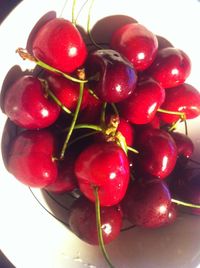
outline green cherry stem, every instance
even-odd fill
[[[89,81],[87,80],[81,80],[71,76],[45,63],[34,57],[30,54],[24,49],[23,48],[19,48],[15,51],[20,55],[21,58],[25,60],[27,59],[31,61],[36,62],[34,63],[42,68],[52,72],[60,74],[69,80],[78,83],[86,83]]]
[[[92,34],[91,33],[91,24],[90,26],[91,18],[91,13],[94,2],[94,0],[92,0],[90,5],[88,13],[87,28],[87,32],[91,41],[93,44],[95,46],[100,49],[104,48],[102,47],[96,43],[96,42],[93,38]]]
[[[100,117],[100,121],[102,126],[105,127],[106,123],[106,112],[107,102],[104,102],[102,106],[101,116]]]
[[[171,201],[172,202],[178,205],[186,206],[187,207],[196,208],[200,209],[200,205],[198,205],[190,203],[185,202],[178,200],[172,198]]]
[[[129,150],[127,151],[130,151],[136,154],[139,154],[139,151],[129,146],[127,146],[125,147]]]
[[[163,113],[175,115],[181,116],[179,117],[184,120],[185,118],[185,113],[176,111],[172,111],[159,108],[157,111]]]
[[[69,141],[68,147],[77,142],[80,140],[84,139],[85,138],[89,137],[98,133],[98,131],[92,131],[94,132],[87,133],[80,136],[79,136],[71,141],[70,143]]]
[[[111,108],[112,106],[114,112],[118,117],[119,115],[119,113],[117,108],[115,104],[113,103],[111,103]]]
[[[107,263],[110,268],[114,268],[113,264],[111,262],[106,250],[103,238],[102,230],[101,219],[100,204],[98,192],[98,187],[93,187],[95,198],[95,205],[96,219],[97,229],[99,245],[103,255]]]
[[[73,115],[73,114],[67,107],[63,105],[61,101],[53,94],[51,90],[47,89],[47,93],[54,101],[57,105],[61,107],[61,109],[67,113],[68,114]]]
[[[68,133],[66,139],[64,143],[61,151],[60,157],[61,161],[64,157],[65,152],[67,148],[67,146],[71,136],[76,123],[80,109],[82,101],[84,88],[84,82],[81,82],[80,85],[79,93],[79,97],[76,108],[72,122]]]
[[[75,27],[76,25],[75,13],[75,9],[77,0],[73,0],[72,9],[72,23]]]
[[[76,124],[78,125],[74,126],[74,129],[90,129],[94,130],[98,132],[102,132],[103,130],[100,126],[92,124]],[[63,131],[68,131],[71,127],[69,128],[67,128]]]
[[[82,5],[80,8],[80,10],[78,12],[76,17],[74,21],[76,25],[77,23],[78,18],[85,6],[88,2],[90,0],[86,0]]]

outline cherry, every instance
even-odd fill
[[[151,128],[146,128],[140,135],[137,142],[138,144],[138,149],[139,153],[137,158],[137,162],[139,167],[141,171],[156,177],[162,179],[166,178],[173,170],[175,166],[177,158],[177,149],[176,144],[170,134],[163,130]]]
[[[189,136],[186,135],[182,133],[176,132],[171,132],[170,134],[173,138],[175,142],[176,143],[178,156],[181,157],[181,156],[188,159],[189,158],[190,158],[194,150],[194,145],[192,141]]]
[[[147,228],[156,228],[166,224],[169,220],[169,213],[171,205],[171,198],[169,190],[167,186],[163,181],[159,181],[155,179],[151,180],[135,181],[130,185],[124,198],[121,204],[123,212],[128,220],[135,225]]]
[[[191,63],[189,58],[186,53],[179,49],[171,47],[167,47],[158,51],[157,55],[155,59],[152,64],[147,71],[149,75],[153,77],[154,79],[160,83],[162,87],[166,88],[170,88],[176,86],[177,86],[183,83],[189,75],[191,70]]]
[[[58,177],[57,175],[56,181],[46,187],[45,187],[48,191],[56,193],[62,193],[71,191],[78,187],[76,177],[74,173],[74,164],[76,155],[74,152],[68,151],[67,152],[65,155],[65,159],[63,160],[58,161]]]
[[[60,114],[60,110],[59,106],[46,96],[45,90],[42,85],[39,79],[29,75],[27,75],[18,79],[6,92],[4,103],[4,107],[6,115],[16,124],[24,128],[31,129],[44,128],[49,126],[55,122]]]
[[[126,141],[126,143],[128,146],[132,146],[134,142],[134,136],[135,134],[133,126],[126,120],[125,119],[121,117],[119,121],[119,124],[117,130],[118,131],[123,135]]]
[[[76,200],[70,210],[69,219],[69,225],[73,233],[75,233],[79,238],[88,243],[94,245],[98,245],[97,225],[96,221],[95,208],[94,204],[84,197],[81,197],[77,200]],[[102,207],[100,215],[101,219],[101,227],[103,235],[104,244],[107,244],[114,240],[120,234],[120,230],[122,226],[122,214],[121,210],[119,206],[113,206],[111,207]]]
[[[162,109],[177,112],[185,113],[186,117],[186,119],[191,119],[196,117],[199,116],[200,112],[200,94],[197,89],[192,86],[192,85],[184,83],[184,84],[166,90],[166,95],[164,103],[161,106]],[[172,123],[177,121],[180,117],[179,115],[173,114],[163,113],[159,113],[159,116],[161,120],[167,123]]]
[[[136,23],[131,23],[126,25],[125,25],[115,31],[112,37],[111,44],[111,48],[112,48],[118,51],[128,59],[132,63],[136,70],[140,71],[144,70],[151,65],[156,55],[158,47],[158,42],[156,36],[145,27],[143,25]]]
[[[200,170],[188,167],[189,168],[186,167],[175,174],[171,180],[170,185],[170,190],[172,194],[173,197],[177,198],[182,201],[188,202],[194,204],[200,204]],[[194,214],[200,215],[200,209],[194,208],[183,208],[187,211]]]
[[[94,91],[97,96],[102,100],[111,103],[115,103],[125,99],[132,93],[136,85],[137,77],[135,71],[130,62],[129,62],[124,58],[117,52],[113,50],[109,49],[104,49],[95,51],[88,56],[87,67],[88,77],[98,75],[98,78],[95,78],[91,83],[91,87]]]
[[[54,73],[49,74],[51,73],[45,75],[45,79],[47,80],[49,88],[60,101],[61,103],[71,111],[74,111],[76,108],[79,96],[79,84],[71,81],[65,78],[58,75],[52,74]],[[87,105],[89,92],[85,87],[82,101],[81,106],[81,110],[85,108]]]
[[[52,183],[54,183],[57,177],[57,163],[53,160],[53,156],[55,149],[55,141],[53,136],[50,131],[44,130],[39,131],[35,130],[27,130],[20,133],[14,140],[11,146],[8,158],[8,171],[14,175],[19,181],[31,187],[35,187],[42,188]]]
[[[121,201],[124,196],[128,186],[129,178],[129,162],[127,157],[124,151],[116,144],[112,142],[101,142],[95,143],[89,146],[81,152],[77,159],[75,163],[75,173],[77,177],[79,186],[81,191],[86,197],[92,201],[95,201],[93,186],[99,187],[98,188],[99,197],[101,206],[111,206],[117,204]]]
[[[55,68],[67,73],[70,73],[74,71],[83,64],[87,56],[87,50],[84,42],[78,30],[70,21],[60,18],[54,18],[43,25],[39,30],[35,36],[32,47],[33,55],[38,59]]]
[[[163,102],[165,98],[165,90],[155,81],[151,79],[148,79],[148,80],[140,82],[137,86],[133,93],[125,100],[119,103],[119,108],[121,113],[123,117],[129,121],[134,124],[144,124],[148,123],[152,121],[157,111],[157,110]]]
[[[166,39],[166,38],[162,36],[156,35],[158,42],[158,50],[160,50],[167,47],[173,47],[173,46],[170,41]]]
[[[168,225],[174,223],[176,221],[178,212],[177,211],[177,206],[173,203],[172,202],[168,212],[168,219],[166,221],[165,225]]]

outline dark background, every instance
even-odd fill
[[[0,0],[0,25],[2,22],[6,17],[18,3],[19,3],[23,0]],[[0,249],[0,268],[15,268],[9,261]]]

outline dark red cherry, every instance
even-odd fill
[[[155,180],[143,180],[142,182],[136,181],[130,185],[124,198],[121,204],[123,212],[128,220],[135,225],[147,228],[156,228],[166,224],[168,221],[169,212],[171,204],[171,198],[169,190],[167,186],[163,181],[159,181],[154,179]]]
[[[166,38],[162,36],[156,35],[158,42],[158,50],[160,50],[164,48],[170,47],[174,47],[173,46],[170,41],[166,39]]]
[[[77,177],[80,189],[85,196],[92,201],[95,201],[94,189],[93,188],[94,186],[98,187],[99,197],[101,206],[111,206],[117,204],[121,201],[124,196],[128,186],[129,180],[129,162],[127,157],[124,151],[116,144],[112,142],[101,142],[99,143],[95,143],[89,146],[81,152],[76,161],[75,166],[75,173]]]
[[[157,111],[157,110],[163,102],[165,98],[165,90],[155,81],[151,79],[147,80],[139,83],[133,93],[125,100],[119,103],[119,108],[121,113],[123,117],[129,121],[134,124],[146,124],[152,121]]]
[[[8,159],[8,171],[14,175],[19,181],[31,187],[37,187],[42,188],[52,183],[54,183],[57,177],[57,163],[53,160],[53,156],[55,149],[55,141],[53,136],[50,131],[44,130],[35,131],[28,130],[27,131],[21,132],[14,140],[11,146]]]
[[[186,135],[182,133],[178,132],[171,132],[170,134],[173,138],[175,142],[176,143],[178,156],[183,156],[185,158],[190,158],[193,153],[194,149],[194,145],[192,141],[189,136]]]
[[[162,49],[158,51],[157,55],[154,61],[147,71],[149,75],[153,77],[154,79],[160,83],[162,87],[166,88],[170,88],[179,85],[183,83],[189,75],[191,70],[191,62],[189,58],[186,53],[179,49],[171,47],[167,47]]]
[[[128,146],[132,146],[134,142],[134,129],[133,127],[128,121],[121,117],[120,120],[117,130],[118,131],[123,135],[126,141],[126,143]]]
[[[112,48],[118,51],[128,59],[132,63],[136,70],[142,71],[149,67],[153,61],[156,55],[158,47],[158,42],[156,36],[145,27],[143,25],[136,23],[131,23],[126,25],[125,25],[120,28],[116,31],[114,33],[112,37],[111,44],[111,48]]]
[[[46,190],[47,190],[51,192],[58,193],[68,192],[73,190],[78,187],[77,182],[77,180],[74,172],[75,154],[70,151],[68,151],[66,152],[64,160],[62,160],[58,161],[58,175],[55,182],[54,182],[46,187],[45,186]]]
[[[98,240],[97,227],[95,212],[95,206],[93,202],[92,202],[81,196],[78,200],[76,200],[70,210],[69,219],[69,225],[72,232],[76,234],[79,238],[88,243],[93,245],[97,245],[99,244]],[[122,214],[121,210],[119,206],[113,206],[111,207],[102,207],[100,215],[101,221],[101,226],[103,237],[104,243],[107,244],[114,240],[120,234],[120,230],[122,226]]]
[[[111,103],[116,103],[127,98],[133,91],[136,85],[137,77],[134,69],[130,62],[124,58],[117,52],[113,50],[109,49],[104,49],[95,51],[88,56],[87,68],[88,70],[88,76],[91,77],[97,75],[96,79],[91,82],[91,87],[99,98],[104,101]]]
[[[161,106],[161,108],[166,110],[185,113],[186,117],[186,119],[192,119],[200,115],[200,94],[198,90],[191,85],[185,83],[176,87],[172,88],[166,90],[166,95],[164,103]],[[175,115],[164,113],[159,113],[159,115],[160,119],[166,123],[172,123],[180,119],[180,115]]]
[[[178,212],[177,210],[177,206],[173,203],[172,202],[168,212],[168,218],[165,224],[166,225],[168,225],[174,223],[176,221]]]
[[[60,101],[62,104],[70,110],[73,111],[76,109],[77,103],[79,96],[79,84],[71,81],[63,77],[53,74],[49,74],[45,76],[45,78],[48,82],[48,84],[49,88]],[[83,109],[87,106],[89,93],[87,89],[88,88],[84,88],[84,92],[82,101],[81,105],[81,109]]]
[[[170,190],[172,194],[172,197],[181,201],[182,201],[198,205],[200,204],[200,169],[188,167],[183,169],[177,173],[175,175],[171,180],[170,185]],[[200,209],[192,208],[184,208],[189,212],[198,215],[200,215]]]
[[[6,115],[16,124],[21,127],[29,129],[45,128],[53,124],[57,119],[60,113],[60,109],[58,105],[53,102],[50,98],[45,95],[45,91],[40,80],[34,77],[28,75],[20,78],[7,90],[4,101],[4,107]]]
[[[86,58],[87,54],[87,50],[84,42],[77,28],[69,21],[62,18],[54,18],[43,25],[35,36],[32,47],[33,55],[38,59],[55,68],[67,73],[71,73],[83,64]]]
[[[169,175],[173,170],[175,166],[177,158],[177,149],[176,144],[174,140],[170,135],[170,134],[163,130],[151,128],[146,128],[140,135],[138,139],[138,147],[139,153],[137,158],[138,160],[138,165],[141,171],[147,173],[160,179],[163,179]]]

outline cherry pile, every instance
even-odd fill
[[[80,33],[74,24],[66,19],[54,18],[42,25],[32,40],[31,49],[27,50],[19,48],[18,52],[21,57],[35,62],[40,72],[22,76],[7,89],[4,99],[3,110],[8,117],[19,129],[17,136],[12,140],[8,155],[8,171],[22,183],[31,187],[36,187],[59,194],[73,191],[78,189],[80,196],[70,208],[69,225],[71,230],[80,238],[88,243],[101,246],[105,254],[104,244],[111,242],[120,234],[124,219],[136,226],[147,228],[156,228],[173,223],[177,219],[178,205],[184,205],[190,213],[200,214],[200,188],[199,171],[188,167],[194,148],[193,142],[187,134],[187,121],[200,115],[200,92],[186,81],[191,71],[191,61],[185,52],[172,46],[165,38],[157,36],[140,23],[129,23],[119,28],[112,34],[110,43],[105,47],[86,45]],[[179,122],[186,125],[186,134],[175,131]],[[109,259],[105,253],[109,265]]]

